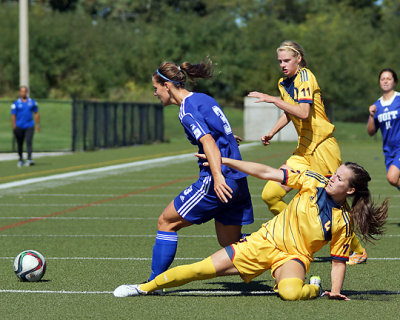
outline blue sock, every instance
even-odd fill
[[[170,232],[158,231],[157,234],[155,244],[153,247],[152,261],[151,270],[151,274],[149,278],[149,281],[153,280],[156,276],[167,270],[173,261],[176,253],[178,240],[178,236],[176,232]]]

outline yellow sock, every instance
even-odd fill
[[[280,281],[278,285],[278,292],[281,298],[285,300],[307,300],[315,298],[319,295],[319,287],[316,285],[303,284],[305,283],[299,278],[287,278]]]
[[[287,206],[287,204],[282,200],[284,196],[285,196],[287,192],[276,182],[272,181],[268,181],[265,186],[262,192],[262,198],[264,201],[268,206],[270,210],[275,216],[277,215],[284,210]]]
[[[352,251],[358,254],[363,254],[363,248],[359,240],[356,236],[354,232],[353,235],[353,237],[350,246],[351,251]]]
[[[173,268],[164,272],[151,281],[140,285],[139,289],[148,292],[150,292],[164,288],[176,287],[197,280],[210,279],[216,277],[216,270],[210,256],[206,259],[196,263],[188,265],[184,265]]]

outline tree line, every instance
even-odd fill
[[[278,95],[277,82],[281,74],[276,58],[276,49],[283,40],[290,39],[299,42],[305,49],[309,67],[317,77],[327,107],[334,110],[335,120],[365,121],[367,109],[379,96],[378,73],[382,68],[391,67],[400,73],[399,63],[400,5],[399,0],[219,0],[119,0],[115,1],[97,0],[30,1],[29,16],[30,40],[30,84],[32,96],[39,98],[70,98],[72,94],[79,98],[109,100],[154,101],[151,83],[151,75],[162,61],[172,61],[180,63],[184,61],[197,62],[208,56],[214,63],[214,77],[191,84],[191,89],[209,93],[225,106],[241,107],[245,94],[254,90]],[[0,0],[0,97],[14,97],[17,93],[19,82],[18,27],[18,2]]]

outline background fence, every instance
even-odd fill
[[[160,104],[145,103],[113,102],[97,102],[74,99],[72,103],[72,151],[81,150],[91,150],[99,148],[105,148],[148,143],[164,140],[164,130],[163,109]]]

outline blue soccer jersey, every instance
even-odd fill
[[[390,156],[400,150],[400,93],[396,91],[392,99],[385,102],[382,97],[374,103],[377,110],[374,117],[375,125],[376,129],[380,129],[382,134],[383,140],[383,149],[385,156]]]
[[[30,98],[27,98],[25,102],[20,98],[14,102],[11,106],[11,114],[14,114],[16,117],[16,125],[18,128],[25,129],[29,128],[34,126],[34,121],[32,113],[34,113],[38,112],[38,106],[35,100]]]
[[[181,102],[179,118],[184,128],[187,138],[193,145],[197,145],[199,149],[198,153],[204,153],[203,146],[198,140],[206,134],[210,134],[214,139],[222,157],[224,157],[241,160],[240,152],[228,120],[215,99],[205,94],[199,93],[191,93]],[[225,177],[233,179],[239,179],[248,175],[223,165],[221,167],[222,173]],[[211,175],[210,168],[202,165],[203,160],[199,160],[200,176],[207,176]]]

